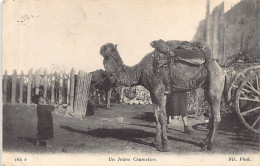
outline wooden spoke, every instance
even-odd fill
[[[258,87],[256,87],[259,92],[259,79],[257,74],[256,76],[256,86]]]
[[[255,89],[255,88],[251,83],[250,81],[247,81],[247,83],[250,87]]]
[[[250,91],[244,88],[241,89],[247,93],[250,93]]]
[[[243,97],[238,98],[241,100],[249,101],[260,102],[260,100],[256,99],[252,99]]]
[[[254,128],[254,127],[260,119],[260,115],[254,123],[253,123],[252,127]]]
[[[235,88],[238,88],[238,86],[234,84],[231,85]]]
[[[243,98],[244,97],[248,99],[250,99],[250,97],[245,94],[245,93],[241,93],[242,96],[240,97]],[[244,100],[242,99],[242,100]],[[242,97],[243,96],[243,97]]]
[[[260,92],[255,89],[252,85],[251,83],[247,82],[249,84],[246,84],[246,86],[259,95],[260,95]]]
[[[241,121],[245,127],[252,131],[260,134],[260,129],[258,125],[260,122],[260,115],[259,117],[260,111],[260,65],[256,66],[252,66],[247,68],[240,72],[233,82],[233,85],[236,80],[238,80],[234,87],[231,83],[231,87],[235,89],[236,84],[238,86],[237,91],[233,91],[235,92],[235,109],[238,114],[238,116]]]
[[[259,107],[256,107],[252,109],[248,110],[244,112],[241,112],[241,115],[244,116],[249,113],[260,109],[260,105]]]

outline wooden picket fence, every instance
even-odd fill
[[[29,105],[34,104],[34,95],[38,94],[39,88],[36,87],[43,86],[43,97],[52,104],[64,105],[71,111],[69,113],[81,118],[85,116],[87,108],[87,104],[89,99],[89,93],[92,75],[83,71],[79,71],[79,73],[75,75],[75,70],[71,69],[70,73],[56,73],[48,74],[47,71],[42,72],[38,71],[34,72],[31,69],[26,76],[22,70],[20,75],[17,74],[16,70],[14,70],[12,75],[8,75],[6,70],[3,76],[3,80],[2,94],[3,104],[24,104]]]

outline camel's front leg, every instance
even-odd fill
[[[158,118],[161,125],[162,135],[161,134],[162,140],[162,147],[161,151],[166,152],[170,151],[170,148],[168,144],[167,131],[167,117],[165,107],[165,100],[164,98],[162,103],[159,107],[159,118]]]
[[[165,106],[166,104],[166,98],[164,94],[164,87],[160,85],[158,85],[155,90],[153,94],[151,95],[153,103],[154,103],[154,109],[156,121],[156,139],[154,143],[155,144],[159,146],[156,146],[161,148],[157,149],[164,152],[166,151],[170,151],[169,144],[168,146],[167,131],[166,132],[167,124],[167,119]]]
[[[106,93],[106,107],[107,109],[111,109],[110,104],[111,95],[113,88],[109,89]]]
[[[155,139],[151,144],[151,145],[157,147],[155,148],[160,149],[162,144],[161,143],[161,133],[162,133],[161,129],[161,125],[159,121],[159,115],[158,117],[159,107],[155,104],[153,104],[153,108],[154,114],[156,121],[156,135]]]

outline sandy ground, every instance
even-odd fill
[[[102,153],[120,153],[124,152],[145,153],[161,153],[149,144],[154,140],[155,134],[155,124],[151,105],[142,106],[140,105],[113,105],[111,110],[107,110],[101,107],[96,110],[94,116],[87,117],[82,120],[71,117],[66,117],[53,113],[54,127],[54,137],[48,142],[53,148],[43,148],[35,146],[37,121],[36,108],[33,106],[18,106],[6,105],[3,109],[3,151],[12,151],[40,153],[68,153],[79,152]],[[184,134],[181,120],[174,125],[169,125],[168,136],[169,142],[171,149],[171,153],[202,153],[246,153],[250,152],[254,153],[259,152],[260,146],[259,135],[250,132],[245,129],[238,120],[236,115],[230,115],[222,117],[222,121],[217,131],[214,144],[214,149],[210,152],[202,152],[199,144],[207,135],[207,130],[205,120],[189,118],[189,122],[192,126],[193,130],[193,134]]]

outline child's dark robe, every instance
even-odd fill
[[[52,138],[53,138],[53,121],[51,111],[55,110],[54,109],[54,107],[49,105],[45,105],[39,104],[37,106],[37,112],[38,122],[37,129],[38,139],[42,140],[46,140]]]

